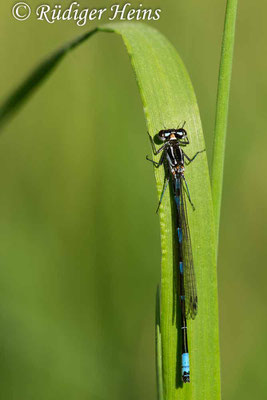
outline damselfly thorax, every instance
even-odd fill
[[[184,165],[184,161],[183,152],[179,145],[178,145],[177,141],[175,142],[169,142],[166,146],[166,157],[169,165],[174,167],[178,165]]]

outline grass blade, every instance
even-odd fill
[[[218,246],[219,225],[221,204],[223,180],[224,159],[227,125],[229,103],[229,99],[231,78],[234,46],[235,30],[237,7],[238,0],[227,0],[223,38],[222,43],[220,67],[218,82],[217,98],[214,141],[213,149],[212,172],[212,189],[214,209],[216,242]]]
[[[213,207],[207,162],[205,154],[187,168],[187,178],[189,182],[190,191],[196,206],[196,211],[189,210],[189,217],[197,279],[199,298],[199,314],[194,322],[189,321],[189,342],[191,354],[192,383],[181,387],[180,372],[180,347],[179,314],[176,301],[176,264],[174,256],[175,241],[172,226],[171,204],[169,195],[165,195],[160,212],[160,221],[162,253],[160,322],[162,345],[164,400],[182,399],[207,400],[220,399],[220,381],[217,296],[216,265],[214,231]],[[188,152],[189,156],[193,154],[198,150],[205,148],[197,102],[188,74],[181,60],[173,46],[157,31],[143,24],[113,24],[99,29],[107,31],[113,31],[121,35],[126,45],[136,76],[142,99],[149,132],[154,135],[164,127],[176,127],[181,121],[186,120],[186,125],[191,143]],[[163,186],[164,174],[162,169],[155,170],[158,194],[160,195]]]
[[[180,329],[179,312],[176,294],[177,277],[176,273],[177,265],[174,255],[176,242],[172,225],[171,201],[167,190],[160,212],[160,219],[162,258],[160,312],[160,325],[162,348],[162,372],[164,400],[182,399],[201,400],[215,400],[220,398],[220,382],[217,297],[216,262],[213,208],[206,155],[202,154],[194,163],[187,168],[187,177],[192,197],[196,207],[196,211],[189,210],[189,216],[199,298],[199,313],[195,321],[188,324],[192,383],[181,386],[180,371]],[[122,36],[133,66],[143,103],[148,129],[153,136],[164,127],[177,127],[180,122],[185,120],[190,142],[187,155],[191,156],[197,151],[205,148],[198,107],[192,85],[186,70],[177,52],[164,36],[154,29],[139,23],[120,23],[103,26],[82,36],[56,52],[53,56],[38,67],[34,72],[4,104],[0,112],[0,123],[9,117],[48,75],[68,51],[74,48],[98,30],[105,32],[115,32]],[[155,170],[158,194],[160,195],[164,179],[164,169]]]
[[[93,30],[82,35],[70,42],[65,45],[61,48],[57,50],[53,53],[46,59],[39,64],[31,73],[10,95],[0,107],[0,127],[13,115],[15,111],[19,109],[23,104],[44,81],[60,62],[65,56],[68,52],[78,46],[95,33],[97,32],[97,28]]]
[[[155,323],[156,331],[156,344],[156,368],[157,388],[158,400],[164,400],[163,386],[162,365],[162,343],[161,338],[160,317],[160,289],[161,288],[157,287],[156,298],[156,325]]]

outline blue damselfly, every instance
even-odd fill
[[[175,207],[175,225],[178,248],[178,262],[179,290],[181,314],[181,328],[182,348],[181,373],[183,382],[190,382],[190,372],[189,355],[187,333],[187,319],[194,319],[197,313],[198,302],[197,293],[190,234],[188,223],[186,202],[188,200],[194,210],[188,187],[184,174],[185,166],[192,162],[198,154],[206,150],[199,151],[190,159],[181,148],[189,144],[187,133],[184,127],[184,123],[182,128],[176,129],[165,129],[158,132],[157,137],[164,144],[157,150],[152,138],[149,134],[152,149],[155,156],[162,152],[159,162],[153,161],[147,157],[147,160],[151,161],[156,168],[165,165],[165,181],[157,210],[158,211],[168,184],[171,182],[171,191],[173,196]]]

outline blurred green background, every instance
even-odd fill
[[[160,278],[160,244],[158,219],[155,213],[157,202],[153,171],[144,158],[150,152],[141,102],[129,60],[120,38],[115,35],[101,33],[89,40],[69,55],[21,111],[5,127],[0,140],[0,261],[0,399],[53,399],[106,400],[156,398],[154,362],[154,309],[156,286]],[[266,2],[240,1],[238,16],[229,119],[218,267],[222,380],[223,399],[240,399],[263,398],[266,388],[266,260],[266,107],[267,103]],[[142,4],[147,7],[162,8],[161,19],[151,24],[165,34],[178,50],[188,69],[198,98],[210,161],[214,119],[218,68],[225,7],[225,0],[147,1]],[[35,19],[19,22],[11,17],[11,2],[0,2],[0,82],[2,100],[42,58],[63,43],[95,26],[95,21],[80,29],[72,22],[49,24]],[[100,7],[111,5],[114,1],[79,1],[82,7]],[[28,0],[29,5],[36,6],[35,0]]]

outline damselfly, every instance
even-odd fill
[[[185,122],[182,128],[176,129],[165,129],[160,131],[157,135],[158,139],[164,143],[157,151],[152,137],[149,135],[154,156],[162,152],[159,162],[155,162],[147,157],[147,159],[153,163],[155,167],[165,166],[165,183],[162,192],[157,210],[158,211],[168,184],[171,180],[171,190],[173,195],[175,206],[175,225],[177,232],[176,236],[178,245],[179,280],[181,312],[181,325],[182,349],[181,372],[183,382],[190,382],[190,372],[189,355],[187,333],[187,319],[194,319],[197,313],[198,302],[191,244],[190,232],[188,223],[186,203],[187,198],[193,209],[195,208],[191,200],[188,186],[184,174],[184,167],[193,161],[197,155],[205,150],[199,151],[190,159],[181,148],[189,144],[187,133],[184,127]]]

